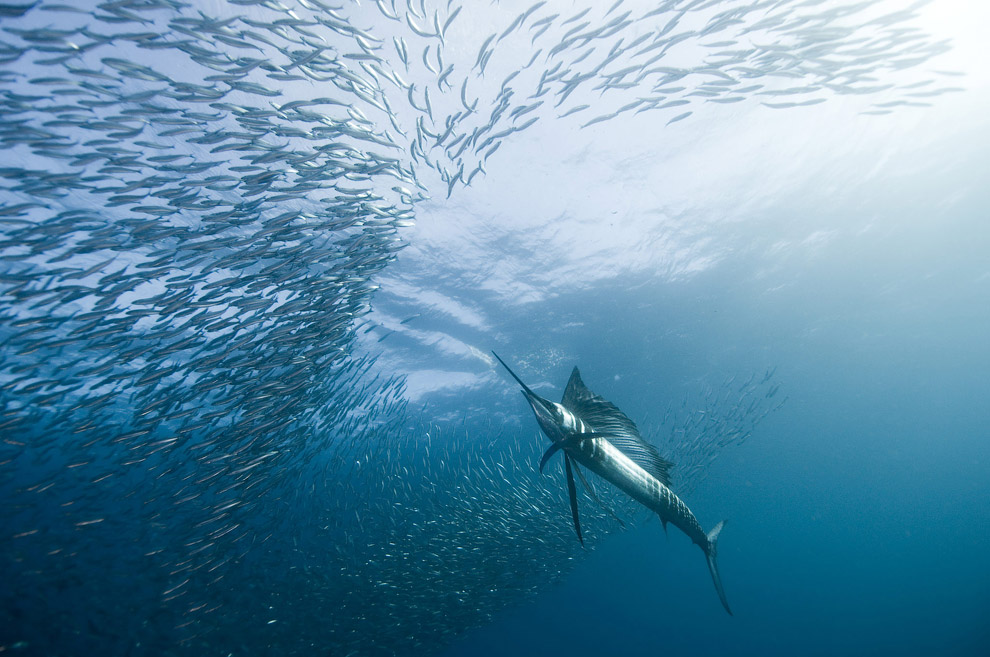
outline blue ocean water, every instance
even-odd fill
[[[76,11],[48,2],[1,7],[3,108],[0,480],[0,651],[21,654],[595,655],[664,650],[672,654],[983,655],[988,644],[990,488],[986,401],[990,388],[989,148],[986,10],[965,2],[912,5],[891,0],[843,13],[844,3],[647,3],[445,4],[378,2],[332,7],[308,2],[96,3]],[[725,518],[718,561],[733,616],[722,610],[698,548],[599,483],[595,488],[624,526],[583,493],[578,499],[587,548],[573,534],[561,464],[536,470],[546,443],[514,381],[487,355],[494,348],[537,393],[556,401],[575,365],[590,388],[621,408],[674,463],[674,487],[707,530]]]
[[[987,321],[986,280],[979,252],[985,244],[985,195],[970,175],[988,170],[985,158],[973,152],[960,170],[936,174],[971,193],[950,211],[926,180],[915,181],[922,190],[870,188],[899,225],[917,226],[838,246],[814,263],[797,263],[774,280],[790,282],[788,292],[771,297],[746,280],[756,267],[742,263],[686,284],[675,299],[654,296],[658,316],[618,308],[630,299],[613,290],[598,301],[633,340],[603,348],[591,341],[577,347],[586,381],[592,370],[619,371],[630,384],[609,386],[608,399],[634,399],[644,394],[636,383],[661,377],[682,380],[701,369],[744,370],[760,358],[779,364],[778,375],[791,399],[760,428],[756,438],[724,455],[689,503],[707,525],[730,518],[720,541],[721,568],[735,617],[723,614],[696,549],[674,530],[667,540],[655,521],[607,542],[564,582],[529,605],[506,612],[493,624],[465,637],[446,654],[546,653],[607,654],[663,649],[679,654],[981,654],[986,647],[987,568],[979,556],[986,547],[987,442],[981,425],[988,347],[979,334]],[[661,342],[672,355],[650,357],[637,348],[657,324],[678,337]],[[837,220],[827,204],[818,212],[822,223]]]
[[[721,610],[697,549],[675,531],[666,538],[655,520],[608,541],[561,585],[459,641],[447,654],[545,653],[610,654],[662,648],[676,654],[982,654],[986,646],[987,569],[978,555],[985,549],[987,443],[980,422],[987,350],[973,330],[986,319],[986,305],[975,302],[979,292],[914,287],[885,299],[842,303],[839,312],[822,310],[815,291],[851,297],[865,294],[859,278],[841,294],[831,272],[796,290],[779,308],[753,297],[723,291],[736,285],[720,277],[693,287],[692,310],[676,303],[665,304],[669,323],[693,322],[699,300],[720,316],[720,330],[695,332],[683,348],[702,361],[714,352],[721,367],[743,367],[756,353],[773,355],[791,399],[761,427],[757,437],[722,458],[689,502],[704,524],[730,518],[720,540],[720,566],[735,616],[727,617]],[[876,268],[871,274],[900,280],[916,277],[917,256],[909,267]],[[970,216],[974,223],[956,235],[979,235],[978,203]],[[585,358],[608,360],[612,354],[588,345]],[[685,365],[678,363],[666,371],[676,379]],[[809,337],[809,324],[830,324]],[[940,256],[928,266],[943,267]]]
[[[735,617],[723,614],[696,549],[674,530],[666,540],[656,521],[614,539],[585,561],[565,583],[460,641],[447,654],[612,654],[663,649],[675,654],[911,654],[982,655],[987,644],[988,569],[980,556],[987,547],[987,439],[983,422],[990,350],[981,333],[990,320],[985,265],[987,194],[979,181],[990,169],[982,148],[957,143],[946,146],[959,167],[929,169],[919,176],[866,182],[832,203],[820,189],[805,189],[809,200],[781,211],[823,226],[845,224],[852,214],[886,217],[887,228],[837,241],[811,257],[781,252],[773,276],[757,276],[767,266],[765,253],[747,254],[679,286],[675,294],[637,288],[633,295],[613,289],[580,305],[609,317],[576,347],[586,381],[590,370],[623,373],[605,396],[631,408],[660,379],[683,381],[700,372],[754,370],[761,361],[773,363],[790,400],[748,442],[724,455],[689,503],[707,525],[730,518],[720,540],[721,569]],[[662,326],[666,340],[649,335]]]

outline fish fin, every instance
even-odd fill
[[[575,444],[587,439],[601,438],[608,440],[610,435],[598,432],[585,432],[583,433],[574,433],[567,441]]]
[[[669,522],[665,519],[661,517],[661,521],[663,529],[665,533],[665,535],[669,540],[669,535],[667,527],[668,523]]]
[[[576,415],[599,435],[607,440],[624,454],[666,486],[671,487],[670,471],[674,464],[663,458],[655,447],[643,439],[634,422],[613,404],[588,389],[581,378],[578,368],[574,367],[566,387],[561,404]]]
[[[583,547],[583,539],[579,519],[576,493],[576,489],[573,476],[570,457],[565,453],[565,467],[569,497],[573,520],[576,532],[580,542]]]
[[[707,535],[708,543],[708,547],[705,552],[708,565],[719,599],[730,616],[733,615],[727,601],[718,570],[716,561],[717,553],[717,540],[719,535],[725,524],[725,521],[720,521]]]
[[[581,399],[589,394],[593,395],[584,384],[580,376],[579,369],[575,366],[566,385],[561,404],[568,408],[572,408],[579,404]]]
[[[540,473],[548,461],[557,451],[564,447],[578,443],[583,440],[593,438],[606,438],[602,434],[592,433],[575,434],[570,437],[553,443],[543,454],[539,467]]]
[[[545,465],[548,461],[557,451],[561,449],[563,445],[563,441],[559,441],[551,444],[549,448],[545,451],[542,457],[539,465],[539,469],[541,474]]]
[[[596,494],[591,484],[584,475],[584,474],[575,462],[573,465],[574,470],[577,474],[585,490],[599,506],[603,510],[619,523],[619,524],[624,530],[626,526],[622,519],[613,512],[611,508],[604,504],[600,498]]]

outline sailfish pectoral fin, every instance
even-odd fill
[[[578,538],[583,547],[583,539],[579,519],[575,484],[571,464],[571,460],[565,451],[565,470],[566,474],[568,491],[573,520]]]
[[[611,510],[596,494],[591,484],[584,475],[575,461],[573,468],[577,474],[583,485],[585,490],[599,506],[603,510],[609,514],[613,519],[617,521],[624,530],[626,526],[622,519]]]
[[[539,469],[541,474],[545,465],[552,456],[559,450],[563,447],[563,441],[559,441],[551,444],[549,448],[545,451],[542,457],[539,465]]]
[[[587,439],[603,437],[603,434],[595,433],[583,433],[554,442],[544,453],[539,464],[539,469],[541,474],[545,465],[552,456],[560,449]]]

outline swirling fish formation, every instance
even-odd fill
[[[117,0],[89,3],[0,3],[0,441],[2,647],[137,653],[270,646],[281,654],[309,654],[314,646],[339,654],[393,654],[436,646],[556,577],[576,550],[552,510],[562,508],[554,488],[542,486],[528,467],[538,443],[474,421],[464,424],[475,452],[449,441],[432,448],[418,417],[408,417],[402,379],[378,371],[374,355],[355,353],[355,328],[375,289],[375,278],[395,257],[419,200],[469,186],[502,144],[542,120],[576,121],[584,128],[634,113],[655,112],[665,124],[686,119],[698,104],[757,100],[774,109],[823,101],[832,94],[882,94],[876,113],[946,92],[933,77],[901,85],[885,81],[947,49],[910,24],[916,8],[883,15],[866,3],[666,1],[643,8],[622,2],[557,13],[550,1],[520,10],[389,0],[333,6],[321,0],[232,0],[204,5],[176,0]],[[710,433],[687,425],[692,453],[716,454],[729,434],[741,440],[766,405],[755,402]],[[600,532],[616,528],[603,513]]]

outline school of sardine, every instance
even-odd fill
[[[531,433],[475,414],[447,423],[407,406],[403,382],[356,348],[356,332],[376,289],[375,278],[396,257],[419,202],[469,187],[501,145],[542,121],[569,121],[584,128],[651,111],[660,130],[708,103],[762,103],[770,111],[825,101],[840,93],[877,96],[869,113],[885,113],[953,91],[948,72],[919,69],[948,47],[913,24],[919,2],[885,13],[870,2],[681,0],[574,7],[551,1],[482,5],[406,0],[331,3],[324,0],[118,0],[82,2],[0,2],[0,526],[0,651],[28,648],[43,654],[124,654],[233,653],[423,654],[560,577],[582,552],[569,534],[562,493],[535,472],[541,444]],[[721,449],[747,439],[756,423],[781,401],[769,372],[745,383],[729,382],[661,418],[652,433],[679,465],[680,493],[696,485]],[[622,526],[614,515],[589,507],[588,545]]]

